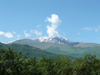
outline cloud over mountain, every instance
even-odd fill
[[[0,35],[3,35],[8,38],[13,38],[13,37],[12,33],[8,32],[4,32],[0,31]]]
[[[37,29],[33,30],[30,30],[31,33],[35,32],[33,33],[37,35],[42,35],[42,31],[38,31]]]
[[[46,19],[45,21],[51,22],[51,26],[47,25],[47,33],[49,36],[50,37],[59,37],[60,36],[58,32],[57,30],[56,32],[56,30],[59,25],[61,21],[58,16],[59,15],[53,14],[52,13],[51,18],[47,17],[47,21]]]
[[[32,36],[29,34],[25,32],[27,31],[24,31],[25,38],[26,37]]]

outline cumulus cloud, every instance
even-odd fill
[[[38,35],[42,35],[42,31],[34,30],[29,31],[32,33],[34,32],[34,34]]]
[[[13,37],[12,33],[8,32],[5,32],[5,33],[1,31],[0,30],[0,35],[3,35],[8,38],[13,38]]]
[[[41,27],[41,25],[38,25],[37,28]]]
[[[29,34],[25,32],[27,31],[24,31],[25,38],[26,37],[32,36]]]
[[[94,29],[90,27],[85,27],[83,28],[82,29],[82,30],[91,31]]]
[[[4,35],[9,38],[13,38],[13,36],[10,32],[6,32]]]
[[[59,15],[53,14],[52,13],[51,18],[47,17],[48,18],[44,21],[48,21],[51,22],[51,26],[47,25],[47,33],[49,36],[50,37],[59,37],[60,36],[58,32],[57,30],[56,32],[56,30],[59,25],[61,21],[58,16]]]

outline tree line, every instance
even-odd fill
[[[7,49],[9,50],[0,49],[0,75],[100,75],[100,59],[98,59],[97,60],[96,55],[94,55],[88,54],[83,57],[85,58],[78,58],[73,61],[70,60],[68,56],[62,56],[58,55],[57,57],[53,59],[51,58],[47,58],[42,56],[42,58],[38,60],[35,58],[37,57],[35,57],[28,59],[27,57],[28,53],[24,55],[23,56],[21,52],[15,52],[13,49],[9,48]]]

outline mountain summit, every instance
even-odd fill
[[[37,38],[31,39],[37,42],[43,42],[54,43],[63,44],[67,44],[74,45],[79,43],[77,42],[72,42],[65,38],[53,37],[55,38],[49,37],[41,37]]]
[[[61,38],[55,37],[54,38],[50,37],[40,37],[32,39],[32,40],[39,42],[45,42],[54,43],[65,44],[65,42],[71,42],[69,40]]]

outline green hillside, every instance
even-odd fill
[[[97,47],[84,47],[84,48],[81,48],[81,47],[72,47],[72,46],[68,46],[68,45],[60,45],[60,44],[56,44],[47,48],[44,47],[44,48],[42,47],[41,49],[45,50],[45,51],[52,52],[52,53],[56,53],[56,54],[64,54],[64,55],[69,55],[69,56],[76,57],[76,58],[79,58],[79,57],[84,57],[86,54],[91,54],[94,55],[95,53],[99,55],[96,55],[97,56],[97,59],[99,57],[100,54],[100,46],[97,46]],[[39,47],[40,48],[40,47]]]
[[[78,45],[72,46],[59,44],[55,43],[57,44],[53,43],[48,43],[42,42],[38,42],[28,39],[20,39],[22,40],[18,40],[12,43],[23,44],[25,44],[36,47],[49,52],[57,54],[62,54],[67,55],[78,58],[81,57],[83,57],[87,54],[92,54],[92,55],[96,53],[97,59],[99,57],[100,53],[100,44],[88,43],[79,43]]]
[[[19,44],[4,44],[0,43],[0,49],[4,49],[7,50],[8,48],[9,47],[13,49],[13,50],[18,52],[21,51],[23,55],[27,53],[29,53],[28,57],[30,58],[37,57],[37,59],[40,59],[42,55],[43,56],[49,58],[54,58],[58,55],[56,54],[52,54],[54,53],[48,52],[43,50],[32,46]],[[72,57],[68,57],[73,60],[75,58]]]
[[[90,54],[94,55],[95,53],[98,54],[97,57],[97,59],[100,54],[100,46],[91,48],[90,47],[84,48],[77,47],[76,49],[76,47],[72,47],[67,45],[62,45],[64,46],[58,45],[59,46],[55,45],[53,46],[52,46],[46,49],[43,49],[43,50],[54,53],[58,54],[62,54],[67,55],[78,58],[80,57],[84,57],[86,54]]]
[[[92,47],[92,48],[95,47],[100,46],[100,44],[94,43],[87,43],[81,42],[78,44],[73,46],[76,47],[82,47],[80,48]]]
[[[38,48],[26,45],[13,44],[9,45],[0,43],[0,49],[4,49],[7,50],[8,48],[9,47],[18,52],[21,51],[23,55],[27,53],[29,53],[28,57],[30,58],[35,57],[37,57],[39,59],[42,57],[40,56],[50,57],[51,58],[55,58],[56,56],[57,55],[49,52],[47,52],[42,50]]]

